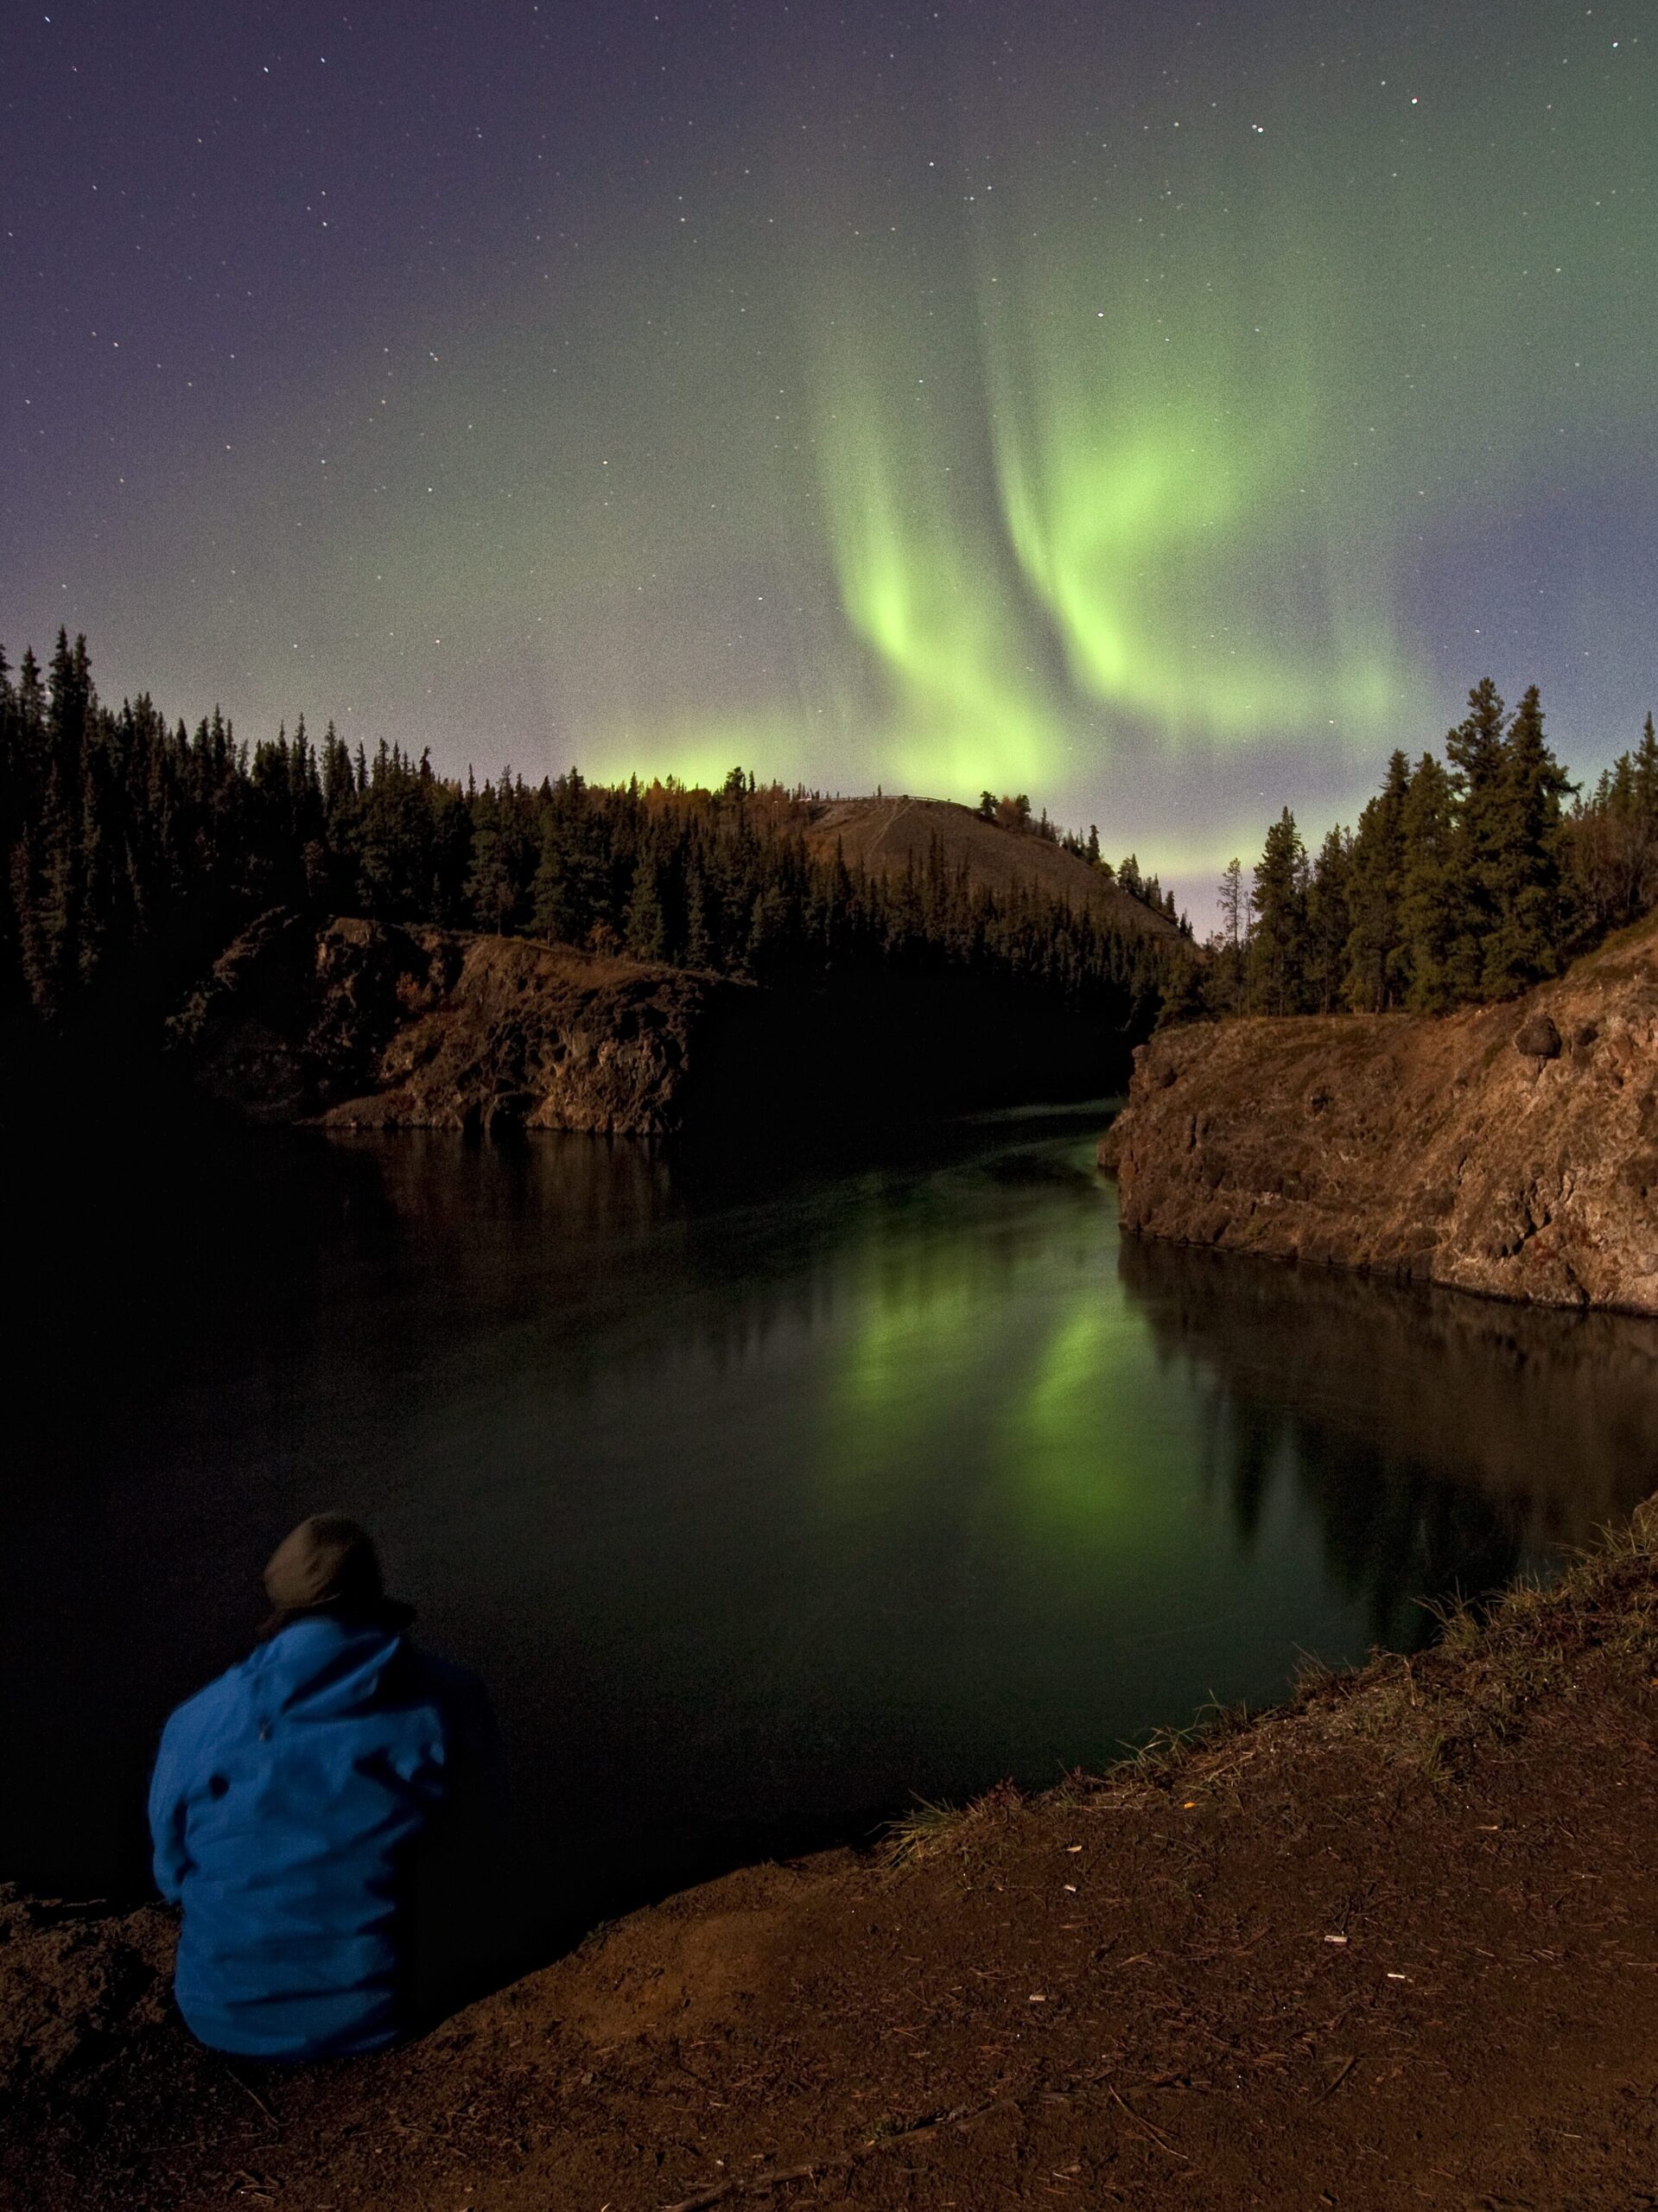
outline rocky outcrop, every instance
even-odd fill
[[[1658,1313],[1658,917],[1648,918],[1521,1001],[1437,1017],[1348,1016],[1239,1020],[1167,1031],[1138,1052],[1127,1108],[1101,1144],[1101,1163],[1118,1174],[1123,1226],[1149,1236],[1369,1269],[1511,1299]]]
[[[697,1101],[700,1058],[721,1057],[708,1033],[741,1025],[753,989],[722,979],[533,943],[348,918],[324,922],[283,911],[265,916],[229,949],[172,1027],[200,1087],[262,1122],[317,1121],[333,1128],[493,1129],[507,1125],[654,1136],[678,1128]]]
[[[691,1128],[748,1136],[760,1128],[888,1128],[897,1118],[1051,1097],[1106,1096],[1127,1077],[1128,1040],[1096,1021],[962,976],[849,977],[824,990],[772,987],[529,940],[278,911],[266,914],[232,945],[169,1027],[178,1060],[200,1090],[260,1122],[361,1128],[556,1129],[655,1137]]]

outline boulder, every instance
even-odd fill
[[[1514,1039],[1515,1049],[1523,1056],[1543,1061],[1558,1058],[1562,1048],[1562,1039],[1555,1022],[1547,1012],[1539,1009],[1531,1014],[1516,1032]]]

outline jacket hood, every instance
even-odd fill
[[[383,1622],[358,1622],[327,1613],[298,1618],[259,1647],[246,1664],[270,1709],[298,1718],[334,1718],[367,1709],[378,1694],[385,1670],[403,1644],[400,1627]]]

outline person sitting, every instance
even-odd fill
[[[384,2049],[434,2015],[435,1955],[448,1945],[492,1881],[486,1866],[502,1794],[500,1746],[483,1686],[473,1675],[418,1649],[405,1635],[413,1609],[386,1598],[375,1549],[365,1530],[344,1515],[326,1512],[304,1520],[275,1551],[263,1577],[272,1610],[253,1653],[176,1709],[165,1724],[148,1802],[156,1880],[164,1897],[183,1908],[174,1992],[186,2024],[204,2044],[238,2056],[292,2061]]]

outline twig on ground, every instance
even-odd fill
[[[232,2080],[262,2113],[272,2126],[280,2133],[281,2125],[276,2116],[266,2101],[234,2069],[227,2064],[225,2070]]]
[[[1356,2052],[1345,2060],[1336,2075],[1324,2088],[1317,2101],[1321,2102],[1329,2098],[1347,2077],[1357,2063]]]
[[[1113,2085],[1107,2083],[1106,2088],[1109,2094],[1124,2113],[1143,2130],[1150,2140],[1168,2155],[1183,2164],[1190,2162],[1189,2158],[1169,2142],[1153,2125],[1133,2110]]]

